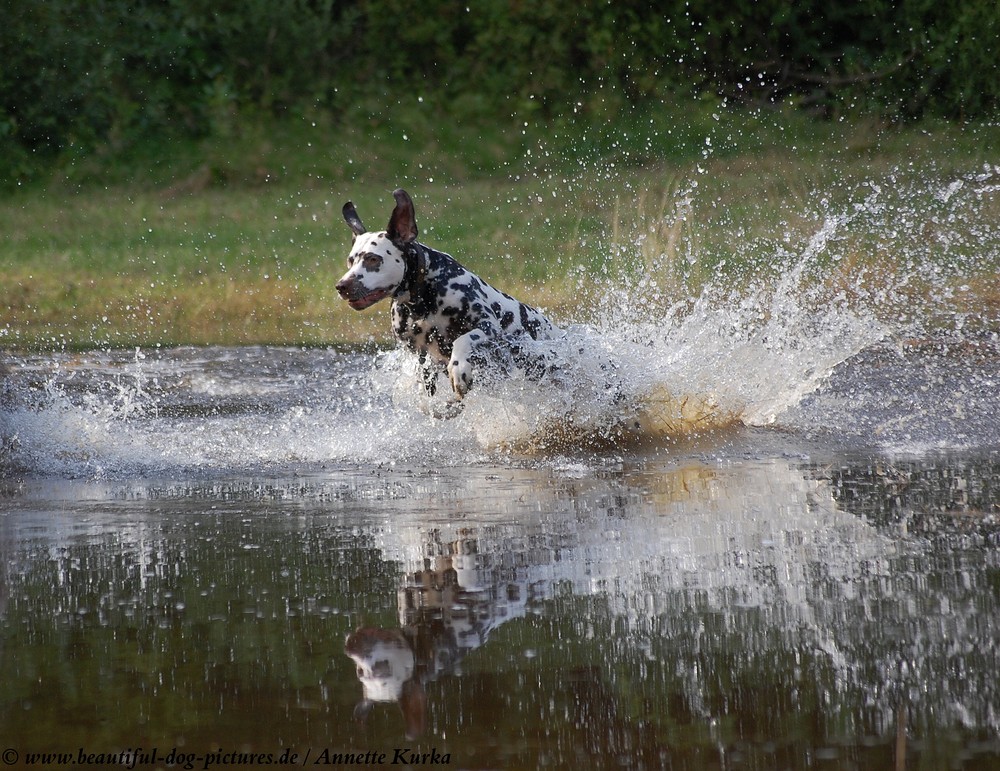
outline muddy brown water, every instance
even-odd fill
[[[970,345],[869,346],[837,367],[813,390],[757,425],[722,426],[699,434],[525,452],[485,439],[469,415],[438,421],[376,383],[405,381],[405,365],[385,353],[284,349],[191,349],[10,357],[0,410],[0,754],[9,767],[253,767],[269,760],[297,765],[437,765],[454,768],[1000,768],[1000,358],[994,341]]]

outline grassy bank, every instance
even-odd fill
[[[846,211],[873,185],[898,188],[967,178],[997,161],[1000,126],[961,127],[945,124],[887,127],[873,121],[815,122],[794,113],[753,114],[725,111],[706,103],[602,120],[439,127],[416,99],[391,118],[368,112],[342,124],[322,115],[243,127],[232,135],[205,142],[169,142],[64,161],[50,179],[4,197],[0,206],[0,347],[15,348],[201,344],[320,344],[387,339],[387,305],[356,314],[337,298],[334,287],[351,241],[339,211],[352,198],[369,229],[382,228],[391,209],[391,189],[405,185],[415,199],[422,241],[455,255],[486,278],[565,319],[578,316],[573,307],[585,284],[615,281],[610,274],[653,270],[677,292],[692,292],[706,280],[746,281],[783,250],[802,248],[831,212]],[[999,195],[986,184],[968,224],[964,245],[944,248],[946,267],[957,260],[955,307],[1000,319],[995,224],[1000,221]],[[870,226],[854,236],[848,226],[840,239],[853,242],[832,253],[829,273],[884,270],[912,258],[912,237],[893,238]],[[932,200],[914,215],[926,220],[917,230],[933,252],[938,224]]]

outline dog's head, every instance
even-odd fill
[[[385,231],[371,233],[367,232],[358,215],[352,202],[347,202],[343,208],[344,218],[355,237],[353,247],[348,257],[348,271],[336,284],[337,292],[356,310],[361,310],[397,292],[403,286],[407,271],[407,258],[408,246],[418,237],[413,204],[408,194],[402,189],[397,189],[393,194],[396,204]]]
[[[423,687],[416,675],[416,658],[413,648],[401,630],[397,629],[391,630],[372,627],[362,627],[348,636],[345,643],[345,652],[355,661],[357,675],[363,687],[363,699],[355,706],[354,717],[361,721],[365,720],[376,702],[397,702],[404,716],[407,738],[413,740],[423,733],[426,721],[426,695]]]

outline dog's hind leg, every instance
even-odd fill
[[[430,361],[427,352],[420,352],[418,359],[418,364],[420,379],[425,391],[428,396],[435,396],[437,385],[437,378],[440,368]]]

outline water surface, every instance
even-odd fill
[[[32,752],[156,752],[159,767],[170,750],[197,755],[197,768],[220,752],[295,753],[315,759],[349,753],[435,752],[454,767],[891,768],[899,757],[920,768],[987,768],[1000,761],[1000,551],[1000,438],[996,345],[983,339],[972,356],[942,344],[870,347],[834,369],[821,387],[765,425],[726,425],[704,433],[543,452],[485,440],[469,423],[475,411],[446,422],[397,401],[407,368],[385,353],[282,349],[185,349],[12,358],[5,398],[5,469],[0,510],[0,727],[22,765]]]

